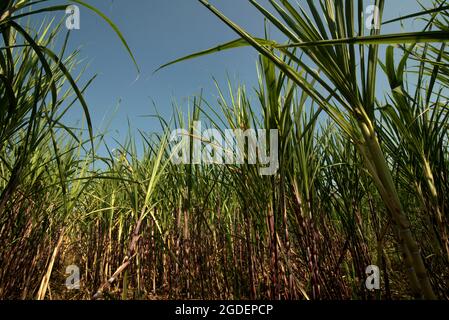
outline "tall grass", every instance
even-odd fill
[[[448,103],[447,5],[438,0],[433,8],[405,18],[423,18],[427,25],[423,32],[379,36],[379,30],[363,36],[362,1],[307,1],[308,11],[303,11],[288,1],[271,1],[274,13],[251,1],[267,20],[290,40],[279,45],[273,39],[255,39],[203,0],[204,4],[238,33],[241,38],[221,47],[187,57],[192,58],[219,50],[250,44],[260,51],[257,74],[259,83],[254,92],[230,82],[225,87],[217,83],[218,101],[206,101],[200,96],[193,99],[187,113],[174,104],[172,119],[160,119],[160,131],[125,137],[113,151],[86,121],[87,131],[66,126],[62,121],[65,111],[80,104],[87,120],[88,110],[81,97],[86,87],[77,88],[78,78],[70,76],[78,54],[51,54],[52,43],[61,33],[60,25],[49,21],[34,33],[16,23],[8,25],[0,20],[4,38],[0,58],[1,73],[0,191],[0,299],[160,299],[164,298],[273,299],[385,299],[432,298],[448,299],[448,207],[445,200],[448,189]],[[195,136],[194,122],[200,119],[205,127],[218,129],[277,129],[279,133],[279,169],[274,176],[260,176],[260,164],[176,165],[171,161],[175,150],[167,136],[173,129],[183,128]],[[378,265],[382,274],[381,289],[373,292],[365,289],[366,266]],[[65,267],[74,264],[81,269],[81,290],[65,289]],[[375,85],[377,77],[384,77],[391,87],[379,97]],[[378,59],[381,44],[400,43],[386,49],[385,60]],[[108,153],[96,155],[93,147],[103,143]],[[383,0],[376,3],[383,9]]]
[[[270,60],[290,79],[307,94],[335,121],[357,148],[364,159],[364,167],[369,171],[389,213],[394,221],[399,241],[402,245],[405,263],[411,286],[417,296],[421,295],[429,299],[435,298],[419,247],[413,234],[410,222],[405,212],[384,151],[378,139],[377,120],[375,116],[375,98],[379,45],[395,43],[413,43],[444,42],[448,40],[448,33],[444,31],[426,31],[432,25],[437,13],[443,11],[443,3],[435,3],[436,10],[430,10],[433,14],[425,30],[421,32],[385,35],[379,36],[380,29],[372,29],[370,35],[364,36],[364,10],[363,1],[333,1],[322,1],[318,5],[311,1],[307,1],[309,14],[302,9],[298,9],[288,1],[269,1],[273,8],[274,14],[255,1],[250,1],[265,17],[277,29],[288,39],[288,43],[282,44],[271,41],[257,39],[229,19],[205,0],[199,1],[232,29],[249,45],[253,47]],[[427,159],[424,159],[426,176],[432,190],[432,197],[435,204],[437,196]],[[395,66],[391,62],[394,50],[390,47],[387,58],[390,63],[386,71],[390,78]],[[400,83],[392,83],[393,95],[406,99],[403,92],[393,92],[401,90]],[[381,18],[384,7],[384,1],[380,0],[375,3]],[[242,42],[232,42],[216,49],[230,48],[242,45]],[[319,89],[311,86],[304,73],[319,84]],[[443,227],[441,210],[436,207],[439,225]],[[431,78],[432,88],[438,73],[436,68]],[[306,65],[303,55],[309,57],[310,63]],[[209,54],[215,50],[209,50],[196,55]],[[310,64],[314,65],[320,72],[314,71]],[[442,234],[443,242],[447,243],[447,238]],[[404,67],[405,57],[400,67]],[[296,49],[302,50],[300,55]]]

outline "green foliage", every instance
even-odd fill
[[[238,34],[240,39],[177,60],[160,68],[223,50],[250,45],[260,52],[258,67],[259,86],[254,92],[228,82],[226,90],[217,83],[218,100],[209,102],[198,96],[184,115],[175,104],[171,120],[160,117],[161,132],[127,137],[112,151],[101,135],[93,133],[83,95],[89,83],[78,88],[79,76],[71,74],[77,63],[77,52],[65,55],[68,35],[59,53],[54,53],[54,42],[62,33],[61,25],[50,20],[33,33],[31,26],[23,26],[17,18],[41,12],[64,10],[62,6],[49,6],[31,11],[28,1],[8,1],[0,10],[0,25],[3,41],[0,51],[0,258],[0,298],[45,298],[90,299],[93,295],[109,299],[199,298],[236,299],[242,298],[291,299],[384,299],[433,298],[448,299],[449,209],[446,199],[449,189],[448,128],[448,8],[445,1],[436,1],[430,9],[384,23],[396,23],[409,19],[422,18],[427,25],[422,32],[382,35],[378,29],[364,36],[363,1],[308,1],[306,10],[287,0],[271,1],[271,11],[252,0],[254,7],[289,40],[285,43],[253,37],[207,2],[199,0]],[[260,164],[176,165],[171,162],[175,150],[167,135],[175,128],[185,128],[193,137],[195,120],[222,132],[226,129],[277,129],[279,133],[279,170],[274,176],[260,176]],[[67,127],[62,120],[68,109],[81,104],[90,136],[83,135],[84,129]],[[73,263],[82,269],[81,291],[69,292],[64,287],[65,267]],[[366,266],[379,265],[382,277],[382,289],[372,293],[365,288]],[[132,57],[131,51],[115,25],[96,9],[80,1],[72,1],[91,9],[111,25]],[[391,87],[379,95],[376,78],[384,77]],[[109,151],[104,155],[94,154],[100,143]],[[142,154],[137,154],[139,139],[142,143]],[[375,2],[383,10],[384,1]]]

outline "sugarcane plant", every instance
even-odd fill
[[[81,87],[78,83],[81,75],[73,76],[73,70],[77,63],[78,50],[67,55],[66,50],[70,32],[67,32],[62,45],[56,46],[56,40],[63,31],[66,9],[70,3],[54,5],[54,1],[7,0],[0,4],[0,125],[0,148],[2,155],[0,162],[2,173],[0,200],[1,237],[5,243],[5,249],[1,252],[4,274],[1,278],[3,295],[10,288],[14,288],[14,281],[7,283],[10,279],[9,268],[14,268],[13,260],[17,259],[19,265],[23,264],[26,258],[32,259],[32,253],[43,249],[37,245],[29,252],[31,256],[24,254],[18,261],[13,250],[9,248],[18,239],[27,240],[23,236],[23,231],[30,236],[31,230],[38,232],[41,217],[48,222],[48,217],[26,215],[22,208],[40,191],[48,188],[38,180],[45,176],[50,185],[56,183],[59,189],[58,196],[63,202],[49,206],[50,214],[54,214],[53,210],[65,212],[63,216],[68,218],[75,204],[78,192],[83,189],[81,184],[71,182],[73,172],[78,172],[82,179],[87,167],[80,171],[75,169],[77,161],[73,161],[78,147],[80,152],[93,153],[94,134],[87,104],[83,96],[84,92],[93,79],[88,80],[86,85]],[[63,119],[68,110],[78,102],[87,123],[87,130],[91,147],[87,148],[75,129],[65,125]],[[119,37],[133,59],[132,53],[119,30],[107,17],[94,7],[81,1],[70,1],[96,13],[108,23]],[[58,12],[63,13],[59,22],[45,19],[37,28],[28,19],[41,13]],[[50,260],[40,283],[37,299],[42,299],[45,295],[54,260]],[[56,255],[64,237],[66,221],[55,217],[52,221],[56,226],[55,234],[60,233],[54,252]],[[16,219],[23,222],[14,227]],[[56,164],[57,171],[48,169]],[[29,271],[32,276],[37,274],[33,271]],[[40,233],[44,240],[46,233]],[[50,172],[56,176],[46,176]]]
[[[434,8],[411,16],[431,15],[431,20],[423,31],[392,34],[379,34],[385,2],[381,0],[374,1],[378,11],[377,20],[378,27],[372,28],[369,34],[365,34],[364,1],[307,1],[307,8],[300,7],[287,0],[269,0],[274,12],[270,11],[254,0],[250,0],[251,4],[284,36],[289,40],[283,44],[271,39],[260,39],[253,36],[228,18],[206,0],[198,0],[208,9],[241,37],[240,38],[212,49],[175,60],[177,62],[222,50],[248,45],[256,49],[260,54],[269,59],[290,79],[314,100],[321,109],[326,112],[345,133],[363,157],[365,167],[370,173],[396,227],[399,241],[402,245],[405,263],[408,267],[410,284],[416,296],[420,296],[430,299],[436,298],[431,285],[423,258],[411,229],[411,225],[400,199],[388,160],[379,139],[375,109],[376,103],[376,86],[378,74],[379,49],[382,44],[446,43],[449,39],[447,30],[429,30],[436,16],[448,9],[444,1],[435,2]],[[315,81],[318,86],[312,86],[306,76]],[[288,60],[281,58],[287,56]]]
[[[0,222],[0,299],[370,299],[449,298],[446,285],[449,281],[448,223],[449,159],[448,113],[449,57],[447,49],[449,6],[440,0],[414,14],[382,22],[382,14],[388,3],[378,0],[378,21],[366,35],[365,1],[304,0],[304,7],[285,0],[269,0],[272,11],[253,0],[249,1],[266,18],[264,38],[253,37],[205,1],[199,0],[238,34],[239,38],[217,47],[182,58],[163,66],[211,53],[250,45],[259,51],[254,91],[239,83],[215,81],[217,98],[211,101],[203,94],[188,99],[186,106],[173,101],[172,117],[164,119],[156,107],[151,115],[161,126],[153,131],[139,130],[136,136],[130,123],[127,135],[111,141],[105,132],[94,132],[83,96],[94,78],[82,84],[78,51],[67,53],[70,32],[64,32],[64,18],[45,20],[37,25],[29,17],[42,13],[64,12],[66,7],[49,1],[8,1],[0,5]],[[259,142],[270,142],[265,130],[277,131],[277,156],[278,165],[272,175],[261,175],[262,161],[250,162],[250,141],[230,147],[198,132],[198,121],[204,130],[214,130],[223,138],[228,130],[253,130]],[[182,163],[173,161],[180,148],[179,137],[172,139],[173,131],[183,129],[189,151],[200,140],[201,152],[213,158],[217,152],[244,159],[240,162],[197,163],[191,151]],[[381,25],[405,22],[417,18],[423,31],[381,35]],[[378,265],[383,285],[373,292],[365,284],[367,265]],[[66,289],[66,266],[78,266],[80,281],[79,291]],[[79,127],[66,123],[68,112],[75,107],[86,120]],[[97,9],[81,1],[67,1],[98,13],[125,41],[115,25]],[[272,27],[288,41],[277,42],[268,35]]]

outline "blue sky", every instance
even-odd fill
[[[86,94],[95,130],[104,130],[105,119],[112,119],[109,126],[109,137],[123,140],[128,130],[128,117],[133,128],[148,131],[158,130],[158,122],[142,115],[154,114],[153,101],[160,113],[166,117],[170,117],[172,100],[176,100],[180,106],[187,107],[187,99],[203,91],[206,99],[213,103],[217,92],[212,77],[216,78],[225,87],[228,74],[231,80],[245,84],[248,89],[256,86],[256,61],[257,55],[254,50],[247,48],[225,52],[178,64],[154,74],[154,70],[161,65],[175,58],[237,38],[235,34],[195,0],[88,0],[116,23],[126,38],[138,62],[141,72],[139,77],[133,64],[119,40],[107,24],[97,16],[81,7],[81,29],[72,31],[70,44],[72,48],[82,47],[81,55],[89,65],[85,78],[97,73],[99,75]],[[263,19],[247,0],[217,0],[212,2],[228,16],[255,35],[263,36]],[[414,0],[387,0],[385,20],[417,11],[418,7]],[[82,113],[80,109],[70,112],[71,122],[82,118]],[[300,4],[305,4],[305,0],[298,0]],[[390,28],[383,32],[395,31]],[[413,28],[412,24],[406,28]]]
[[[98,74],[97,78],[88,91],[86,97],[89,104],[94,126],[100,129],[104,117],[109,117],[120,101],[119,109],[113,116],[109,127],[111,136],[120,139],[127,131],[127,117],[134,128],[149,131],[158,130],[158,121],[141,115],[154,114],[153,101],[160,113],[166,117],[170,117],[172,109],[172,101],[176,100],[183,109],[187,109],[187,99],[203,91],[204,97],[209,100],[214,100],[217,92],[212,77],[216,77],[224,86],[228,74],[231,79],[246,84],[250,87],[256,83],[256,53],[250,49],[242,49],[231,52],[214,55],[176,65],[153,74],[154,70],[164,63],[189,53],[214,46],[237,37],[195,0],[134,0],[130,1],[118,0],[90,1],[103,11],[117,24],[127,40],[138,62],[141,73],[137,79],[137,72],[117,37],[101,19],[86,10],[81,9],[81,29],[73,32],[71,46],[82,46],[82,55],[91,64],[87,74]],[[245,0],[220,1],[220,7],[234,19],[241,21],[243,25],[256,34],[263,32],[263,20]],[[72,112],[70,117],[76,117],[78,113]]]

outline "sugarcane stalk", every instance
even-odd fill
[[[415,273],[420,285],[420,289],[425,299],[435,300],[436,297],[433,291],[421,253],[418,245],[412,234],[410,223],[404,213],[390,170],[375,133],[374,127],[369,119],[366,118],[364,122],[360,123],[360,127],[366,144],[375,173],[380,178],[376,182],[382,184],[377,187],[384,190],[381,195],[395,222],[399,232],[400,237],[404,243],[406,259],[410,261],[411,268],[408,272]],[[414,278],[414,274],[410,278]]]

